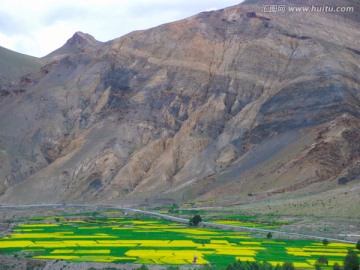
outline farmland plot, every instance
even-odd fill
[[[82,220],[67,220],[63,218],[57,222],[47,219],[20,224],[13,229],[10,234],[0,238],[0,253],[6,253],[21,252],[34,259],[61,260],[80,262],[110,262],[123,263],[181,265],[192,264],[196,257],[196,264],[205,264],[214,263],[219,266],[224,266],[237,260],[246,261],[266,261],[274,265],[288,261],[293,261],[296,268],[313,268],[318,257],[324,254],[329,260],[329,267],[336,263],[342,264],[348,248],[354,248],[352,244],[330,243],[327,247],[318,242],[301,240],[270,240],[253,238],[250,233],[218,230],[203,228],[190,228],[183,225],[162,220],[143,219],[141,220],[122,218],[108,217],[106,218],[89,218]]]

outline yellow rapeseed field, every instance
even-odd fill
[[[0,245],[2,249],[3,248],[20,248],[32,246],[35,243],[31,241],[22,240],[18,240],[20,241],[1,241]]]
[[[281,264],[285,261],[293,261],[296,268],[313,268],[318,257],[323,255],[329,258],[330,267],[335,263],[341,264],[351,244],[331,243],[326,246],[319,242],[288,240],[279,241],[275,239],[271,240],[263,239],[254,239],[252,235],[247,232],[236,232],[187,227],[183,225],[156,220],[133,220],[121,218],[103,218],[98,221],[92,218],[87,221],[79,220],[68,220],[64,223],[55,224],[45,223],[48,219],[38,224],[22,224],[18,226],[7,236],[0,237],[0,251],[13,251],[28,252],[27,256],[32,256],[36,259],[61,260],[67,260],[79,262],[128,262],[140,264],[192,264],[195,257],[197,264],[205,264],[213,262],[220,258],[224,258],[222,262],[224,265],[230,261],[240,260],[244,262],[261,261],[268,260],[272,265]],[[280,253],[281,257],[274,256],[274,252]]]
[[[179,232],[187,234],[202,235],[218,235],[219,233],[215,231],[206,230],[196,229],[168,229],[165,231],[172,232]]]
[[[341,260],[329,260],[328,263],[329,266],[332,266],[336,263],[340,265],[341,266],[343,265],[343,261]],[[308,263],[312,265],[315,265],[316,261],[317,260],[310,259],[306,261],[308,262]]]
[[[191,263],[195,256],[197,259],[197,264],[204,264],[209,263],[203,258],[203,254],[201,252],[192,250],[160,250],[151,249],[147,250],[130,250],[125,253],[127,256],[139,258],[139,262],[144,262],[144,260],[151,260],[156,263],[161,264],[180,264],[186,262]]]
[[[72,250],[61,249],[63,250],[55,250],[50,253],[53,254],[69,254],[74,252],[73,248]]]
[[[56,224],[20,224],[17,226],[22,227],[30,228],[43,227],[57,227],[60,225]]]

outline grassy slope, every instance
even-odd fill
[[[7,83],[19,77],[35,71],[41,67],[44,63],[44,61],[38,58],[29,56],[12,51],[2,47],[0,47],[0,81]]]

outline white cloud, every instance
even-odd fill
[[[100,41],[107,41],[121,36],[131,31],[149,28],[160,24],[177,20],[208,10],[213,10],[215,6],[219,8],[238,4],[241,0],[171,0],[87,0],[40,0],[34,1],[12,0],[0,0],[0,45],[16,51],[35,56],[43,56],[63,45],[77,30],[91,34]]]

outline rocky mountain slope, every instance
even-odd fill
[[[261,13],[261,5],[268,3],[285,3],[290,6],[294,1],[260,1],[251,1],[221,10],[201,13],[190,18],[143,31],[138,31],[105,43],[98,42],[90,35],[78,32],[61,48],[46,57],[51,63],[21,80],[5,95],[0,97],[0,175],[1,203],[86,202],[141,204],[204,201],[227,205],[277,198],[335,193],[339,196],[359,195],[360,161],[360,78],[360,21],[354,14],[334,13]],[[359,3],[352,1],[336,1],[338,6],[353,6],[360,11]],[[296,1],[297,5],[313,4],[311,0]],[[19,95],[17,89],[25,89]]]

